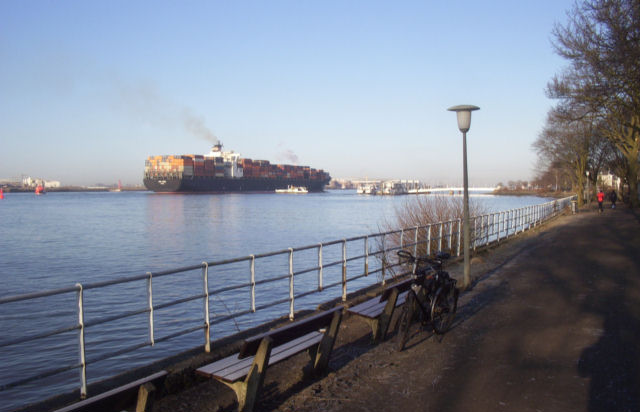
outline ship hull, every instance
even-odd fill
[[[289,186],[302,186],[307,188],[309,192],[320,192],[324,190],[324,186],[329,182],[300,178],[302,179],[282,178],[253,178],[249,177],[237,178],[231,178],[207,176],[195,176],[193,177],[145,177],[143,181],[146,188],[155,192],[169,193],[192,192],[215,192],[219,193],[236,192],[273,192],[277,189],[285,189]]]

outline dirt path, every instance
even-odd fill
[[[392,339],[377,345],[370,344],[368,326],[356,319],[347,319],[343,324],[328,376],[317,380],[304,379],[300,371],[306,360],[304,354],[269,369],[263,395],[256,410],[266,411],[639,411],[640,404],[640,218],[627,209],[619,208],[600,215],[591,211],[563,217],[550,225],[500,247],[477,260],[472,269],[479,279],[472,290],[462,295],[458,315],[453,328],[441,339],[417,327],[404,352],[395,352]],[[153,411],[212,411],[233,409],[233,393],[216,382],[206,382],[180,394],[160,400]],[[450,270],[459,277],[458,267]]]

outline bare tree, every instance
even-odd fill
[[[632,205],[638,207],[638,164],[640,125],[640,44],[640,0],[587,0],[576,4],[568,16],[568,22],[565,26],[557,25],[554,30],[556,52],[569,61],[570,65],[550,82],[547,89],[550,96],[561,100],[562,106],[571,108],[574,114],[597,116],[608,126],[603,129],[604,134],[618,149],[627,163],[626,169]]]
[[[606,140],[599,131],[597,120],[594,116],[559,106],[551,110],[548,115],[545,127],[533,144],[533,148],[538,154],[539,164],[545,165],[547,170],[553,167],[559,170],[569,177],[573,189],[578,195],[578,202],[582,205],[588,170],[590,177],[595,178],[602,164],[606,151]]]

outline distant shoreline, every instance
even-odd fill
[[[148,191],[148,189],[143,186],[124,187],[120,189],[108,187],[93,187],[71,186],[61,186],[63,187],[50,188],[46,188],[45,191],[50,193],[59,192],[115,192],[122,191],[120,192],[139,191]],[[2,187],[4,193],[31,193],[35,191],[35,188],[25,187]]]

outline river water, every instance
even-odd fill
[[[55,193],[38,196],[28,193],[7,193],[0,204],[0,297],[97,282],[164,270],[302,246],[379,232],[386,221],[393,221],[397,208],[411,200],[412,196],[383,197],[358,195],[353,191],[330,191],[303,195],[273,194],[178,195],[143,192]],[[0,386],[37,373],[78,362],[78,332],[74,330],[61,335],[0,348]],[[77,306],[74,293],[64,296],[0,305],[0,343],[77,323]],[[0,391],[0,411],[7,411],[54,394],[78,389],[78,370],[74,369],[43,380]],[[143,349],[133,361],[127,354],[97,363],[86,371],[91,382],[158,358],[162,354],[173,353],[202,344],[202,332],[159,343],[160,350]],[[127,325],[97,327],[86,336],[88,358],[134,345],[146,338],[145,315]],[[145,293],[132,292],[134,286],[123,284],[113,287],[104,294],[85,292],[87,300],[93,299],[93,307],[87,307],[86,321],[98,319],[115,310],[132,310],[147,298]],[[541,197],[471,196],[485,211],[502,211],[545,202]],[[179,310],[167,311],[157,327],[176,325],[191,319],[201,323],[202,303],[196,302]],[[175,300],[186,291],[187,279],[165,285]],[[214,280],[220,284],[234,282],[233,273],[222,272]],[[234,330],[218,329],[216,339]],[[202,288],[201,276],[194,284]]]

